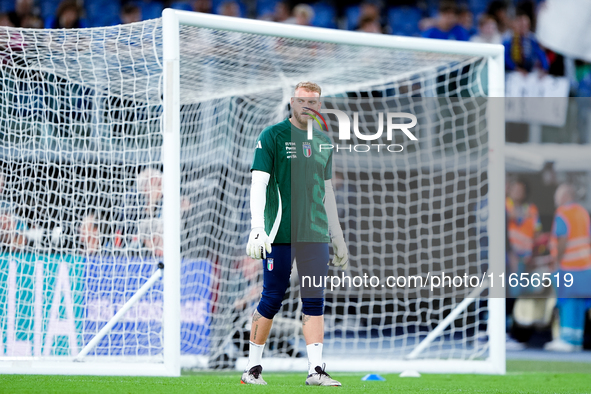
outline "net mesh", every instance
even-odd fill
[[[262,288],[262,265],[244,255],[250,224],[249,195],[251,162],[257,136],[263,128],[287,117],[293,86],[308,79],[322,86],[323,96],[346,98],[351,110],[361,98],[386,106],[389,99],[443,98],[427,102],[430,126],[420,130],[420,148],[385,165],[357,156],[335,155],[335,171],[343,179],[336,193],[346,239],[380,237],[379,251],[352,250],[351,274],[380,270],[379,257],[390,254],[403,261],[450,261],[462,255],[476,266],[486,261],[480,227],[469,224],[471,213],[486,212],[486,135],[482,127],[482,102],[460,112],[463,100],[486,96],[486,60],[477,57],[332,44],[180,26],[181,167],[182,355],[205,355],[210,368],[229,366],[247,350],[249,322]],[[2,253],[0,276],[1,357],[76,355],[153,272],[162,256],[162,200],[166,193],[161,187],[162,31],[160,19],[130,25],[67,31],[0,28],[0,151],[2,163]],[[326,354],[356,351],[359,356],[402,357],[458,304],[460,293],[438,298],[417,298],[417,293],[394,299],[368,292],[327,297]],[[162,285],[158,282],[88,357],[98,360],[118,356],[162,361]],[[423,354],[426,358],[478,358],[486,354],[486,342],[474,340],[486,319],[486,302],[475,303]],[[300,326],[299,285],[293,281],[277,318],[264,356],[296,357],[305,355]],[[382,107],[367,110],[369,125]]]

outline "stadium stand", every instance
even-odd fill
[[[315,26],[329,28],[336,28],[336,12],[334,7],[324,2],[320,2],[313,5],[315,16],[312,21],[312,24]]]
[[[185,1],[179,1],[177,2],[173,2],[170,7],[171,8],[186,11],[192,11],[192,7],[190,3]]]

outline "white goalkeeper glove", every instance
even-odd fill
[[[332,243],[334,255],[332,262],[332,265],[341,269],[346,270],[348,266],[349,257],[347,247],[344,240],[344,236],[338,236],[332,239]]]
[[[246,254],[250,257],[256,259],[266,258],[266,254],[272,251],[270,242],[268,237],[263,228],[253,228],[250,233],[249,238],[246,249]]]

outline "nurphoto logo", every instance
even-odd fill
[[[309,119],[307,125],[307,136],[310,141],[313,137],[313,120],[319,125],[320,129],[328,130],[327,123],[321,113],[336,115],[339,126],[339,140],[346,141],[351,139],[351,122],[349,116],[343,111],[336,109],[322,109],[320,112],[308,107],[304,107],[305,110],[311,111],[307,113],[312,119]],[[417,137],[409,130],[418,124],[416,116],[410,113],[400,112],[388,112],[385,114],[386,120],[386,139],[392,142],[395,131],[401,131],[405,134],[407,138],[413,141],[418,141]],[[399,144],[358,144],[341,146],[330,144],[320,144],[320,150],[327,149],[331,149],[361,152],[367,152],[376,146],[378,153],[383,146],[388,151],[393,153],[402,152],[404,148]],[[374,141],[380,139],[384,132],[384,112],[378,112],[378,130],[373,134],[362,134],[359,130],[359,114],[356,110],[353,114],[353,132],[357,139],[365,141]],[[410,119],[410,123],[400,122],[399,119]]]

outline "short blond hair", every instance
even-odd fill
[[[304,81],[306,82],[301,82],[297,84],[294,90],[294,94],[299,88],[304,89],[313,92],[317,92],[320,97],[321,93],[321,89],[319,85],[315,83],[308,81]]]
[[[314,18],[315,14],[314,10],[310,5],[306,4],[299,4],[294,7],[293,11],[293,15],[297,17],[301,15],[302,16],[310,21]]]

